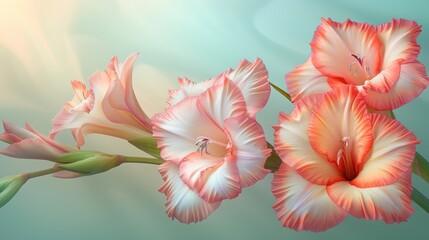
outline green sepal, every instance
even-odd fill
[[[7,176],[0,179],[0,208],[2,207],[12,199],[16,194],[22,186],[28,179],[25,175],[26,174],[20,174],[22,175],[11,176]]]
[[[122,157],[102,154],[97,155],[89,157],[80,161],[75,162],[71,163],[58,165],[59,168],[70,171],[86,175],[91,175],[96,174],[107,171],[113,168],[118,166],[123,163]]]
[[[101,153],[97,151],[83,150],[79,150],[81,151],[77,151],[64,154],[54,159],[55,162],[60,163],[71,163],[83,160],[84,159],[88,158],[101,154]]]
[[[129,143],[133,145],[143,151],[152,156],[156,158],[160,158],[160,152],[157,146],[157,144],[156,139],[150,136],[146,137],[145,137],[134,140],[129,141]]]

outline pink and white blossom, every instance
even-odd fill
[[[395,109],[409,102],[421,94],[429,83],[425,67],[417,59],[420,49],[417,40],[422,28],[414,21],[401,19],[393,19],[392,22],[376,26],[365,23],[359,23],[348,20],[343,23],[322,19],[322,23],[316,29],[311,45],[311,54],[307,61],[285,76],[287,87],[294,103],[302,98],[314,94],[323,93],[338,86],[349,85],[355,86],[365,95],[364,99],[369,107],[379,111]]]
[[[85,84],[79,81],[72,81],[72,86],[75,92],[73,99],[64,105],[63,109],[57,114],[53,120],[53,128],[51,132],[51,137],[53,137],[59,132],[65,129],[72,129],[72,133],[80,147],[84,142],[84,136],[91,133],[96,133],[114,136],[128,140],[134,140],[143,137],[150,136],[152,127],[149,117],[144,113],[139,104],[133,90],[132,83],[132,71],[134,63],[138,55],[136,53],[129,56],[123,64],[118,62],[117,57],[112,58],[107,70],[100,72],[99,70],[89,77],[90,89],[87,88]]]
[[[172,106],[189,97],[197,96],[212,86],[220,82],[218,80],[226,77],[235,83],[240,89],[244,97],[246,104],[248,113],[250,117],[255,117],[256,113],[260,111],[266,104],[268,100],[271,91],[269,82],[268,81],[268,72],[263,62],[259,57],[253,63],[243,59],[236,68],[235,70],[229,69],[215,77],[201,82],[193,82],[185,78],[179,78],[179,89],[169,91],[170,96],[167,101]]]
[[[70,152],[78,150],[68,146],[55,141],[42,134],[32,127],[30,124],[26,123],[25,128],[19,127],[11,123],[3,121],[4,133],[0,134],[0,140],[9,144],[8,146],[0,150],[0,154],[16,158],[35,159],[49,160],[53,160],[58,157],[64,154]]]
[[[406,221],[413,211],[411,204],[411,165],[419,142],[413,133],[409,131],[400,123],[381,114],[368,112],[364,97],[357,89],[351,86],[345,86],[334,89],[323,95],[315,95],[302,99],[290,115],[281,113],[279,117],[279,125],[275,127],[275,149],[282,161],[281,167],[274,175],[271,189],[277,201],[273,207],[282,225],[297,230],[323,231],[340,223],[348,214],[369,220],[382,220],[389,223]]]
[[[223,199],[232,199],[238,196],[243,188],[251,185],[265,177],[268,172],[263,166],[271,151],[267,147],[262,127],[257,123],[255,119],[247,115],[246,103],[243,94],[234,82],[224,76],[217,79],[214,84],[197,96],[188,97],[153,117],[153,134],[157,141],[162,157],[167,163],[160,170],[163,176],[169,171],[175,171],[174,183],[168,180],[173,177],[163,177],[167,181],[164,186],[175,184],[173,190],[166,191],[162,186],[161,191],[167,195],[167,213],[183,222],[189,223],[205,219],[218,205]],[[174,204],[175,200],[174,192],[187,193],[195,202],[195,207],[183,204]],[[184,213],[199,217],[182,217]],[[200,214],[201,210],[205,214]]]

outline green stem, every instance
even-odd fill
[[[129,163],[142,163],[158,165],[162,164],[164,161],[162,159],[158,158],[150,158],[138,157],[134,157],[124,156],[124,162]]]
[[[425,181],[429,183],[429,163],[420,153],[416,152],[414,160],[412,164],[412,169],[413,173],[419,176]],[[394,112],[392,110],[388,112],[389,116],[393,119],[396,119]]]
[[[416,152],[415,158],[413,162],[412,167],[413,173],[419,176],[424,180],[429,183],[429,163],[420,153]]]
[[[415,203],[416,203],[423,209],[428,213],[429,213],[429,199],[425,196],[418,190],[415,187],[412,191],[411,197]]]
[[[46,175],[51,174],[62,170],[64,170],[58,167],[53,167],[51,168],[50,168],[42,170],[26,173],[25,174],[28,178],[29,179]]]

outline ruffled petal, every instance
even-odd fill
[[[325,185],[334,182],[344,180],[342,174],[334,163],[329,162],[315,151],[314,150],[310,143],[307,131],[311,113],[314,105],[321,100],[321,96],[314,95],[303,99],[297,103],[295,108],[289,116],[280,112],[279,119],[279,125],[274,126],[275,131],[274,135],[275,137],[274,141],[275,149],[282,161],[293,168],[308,181],[312,183]]]
[[[105,72],[96,71],[96,72],[91,75],[90,74],[89,80],[90,86],[93,91],[95,99],[94,100],[94,107],[95,109],[97,105],[98,110],[101,111],[101,102],[108,90],[111,82],[112,80],[109,76],[107,72],[103,71]]]
[[[373,142],[373,136],[371,122],[367,111],[367,107],[363,98],[355,87],[350,85],[345,87],[337,88],[325,95],[320,103],[314,107],[308,127],[308,137],[314,150],[326,157],[331,162],[335,163],[338,159],[338,152],[343,146],[342,139],[349,138],[348,147],[350,149],[351,159],[353,162],[355,173],[357,173],[359,165],[366,157],[370,153]]]
[[[263,62],[259,57],[254,62],[250,62],[244,59],[240,63],[235,70],[225,75],[234,82],[238,87],[241,91],[244,97],[246,103],[247,111],[250,117],[255,117],[256,113],[260,111],[266,104],[269,98],[271,90],[270,85],[268,81],[268,72]]]
[[[173,90],[169,90],[169,98],[167,99],[167,103],[171,106],[172,106],[189,97],[192,97],[200,95],[202,93],[210,87],[215,83],[217,79],[223,78],[232,71],[232,69],[228,69],[228,70],[213,78],[200,82],[193,82],[189,80],[186,78],[179,78],[179,85],[180,85],[179,89]]]
[[[196,186],[200,197],[206,201],[210,203],[220,201],[226,199],[232,199],[236,197],[241,193],[241,189],[240,180],[238,169],[233,156],[229,155],[224,158],[213,166],[206,169],[201,172]],[[202,159],[199,153],[195,153],[189,156]]]
[[[388,66],[394,61],[398,59],[403,59],[407,62],[414,61],[417,57],[420,51],[420,47],[417,42],[417,38],[421,31],[421,27],[415,21],[402,19],[392,19],[392,22],[383,24],[376,27],[377,35],[383,46],[382,53],[382,69]]]
[[[359,188],[345,181],[336,183],[327,187],[328,194],[335,203],[355,217],[370,220],[382,220],[387,223],[402,222],[407,220],[412,214],[414,209],[411,205],[411,197],[410,197],[412,189],[411,180],[411,170],[396,182],[392,184],[379,187],[365,188]]]
[[[137,99],[133,89],[132,82],[132,73],[134,64],[139,54],[137,53],[132,54],[125,60],[120,73],[120,78],[124,85],[125,95],[125,102],[128,108],[128,111],[138,120],[141,125],[146,131],[151,132],[152,127],[150,119],[142,109]]]
[[[72,100],[66,103],[65,108],[73,109],[77,111],[88,112],[93,108],[94,100],[94,98],[92,90],[88,90],[86,86],[83,82],[75,80],[71,82],[73,88],[75,92],[75,94]]]
[[[359,85],[363,84],[365,80],[370,78],[379,72],[380,62],[380,54],[381,44],[377,37],[377,33],[374,27],[365,23],[358,23],[348,20],[343,23],[334,22],[330,19],[326,20],[322,19],[322,23],[318,27],[315,32],[312,42],[310,44],[312,48],[312,62],[316,68],[325,76],[331,77],[344,78],[349,84]]]
[[[372,151],[368,158],[368,160],[364,162],[361,170],[356,178],[350,183],[357,187],[364,188],[382,186],[394,183],[409,169],[413,161],[416,150],[416,144],[419,143],[414,134],[406,129],[401,123],[388,117],[378,114],[370,114],[370,118],[373,126],[374,141]]]
[[[213,156],[209,154],[197,152],[193,152],[182,159],[179,164],[178,163],[180,176],[183,182],[184,182],[192,189],[196,189],[197,182],[200,178],[203,171],[214,166],[219,162],[224,161],[222,157]]]
[[[324,231],[337,225],[344,220],[348,213],[336,205],[330,198],[327,193],[325,185],[316,185],[307,181],[291,168],[282,163],[278,171],[274,175],[272,183],[272,192],[276,200],[273,207],[279,220],[283,227],[287,227],[299,231],[305,230],[317,232]]]
[[[95,102],[95,98],[94,94],[92,90],[87,90],[86,85],[79,81],[72,81],[72,86],[75,94],[72,100],[66,103],[57,115],[53,118],[52,123],[52,129],[50,133],[50,137],[54,138],[57,133],[65,129],[78,128],[80,127],[88,120],[87,117],[94,107]]]
[[[399,60],[393,61],[387,66],[378,74],[373,78],[370,80],[365,81],[364,85],[362,86],[366,91],[371,90],[372,90],[379,93],[385,93],[391,90],[398,80],[400,75],[400,70],[402,61],[404,60],[400,59]]]
[[[6,142],[14,140],[16,140],[20,141],[20,140],[28,138],[36,138],[37,136],[38,135],[28,129],[25,129],[18,126],[12,123],[7,121],[3,121],[3,126],[5,133],[1,135],[5,140],[1,139]],[[17,141],[14,141],[11,143],[15,142]]]
[[[272,150],[267,148],[267,144],[262,127],[252,118],[241,116],[239,117],[232,118],[225,120],[225,128],[230,139],[231,151],[234,156],[235,156],[240,178],[240,183],[242,187],[247,187],[262,179],[270,172],[264,168],[265,161],[270,154]]]
[[[77,111],[70,109],[63,108],[60,111],[53,119],[52,122],[52,129],[50,132],[50,137],[53,138],[61,131],[65,130],[66,129],[77,129],[81,128],[84,124],[88,123],[90,120],[89,114],[85,112]]]
[[[199,222],[205,219],[220,206],[220,202],[208,203],[198,196],[197,192],[192,190],[180,179],[178,166],[171,162],[167,161],[159,166],[159,171],[164,181],[163,185],[160,187],[159,191],[166,195],[167,199],[165,206],[166,206],[166,214],[173,219],[176,219],[183,223]]]
[[[0,149],[0,154],[16,158],[35,159],[52,160],[64,153],[54,148],[41,139],[39,138],[28,138],[16,143],[10,145],[3,149]]]
[[[125,102],[125,90],[119,79],[117,79],[112,81],[107,92],[105,97],[103,98],[102,103],[103,112],[107,119],[115,123],[125,124],[137,127],[137,128],[142,126],[136,120],[134,116],[129,112]]]
[[[365,100],[369,106],[377,110],[392,110],[398,108],[407,103],[411,101],[422,93],[429,83],[429,80],[427,76],[426,69],[424,65],[417,61],[406,63],[400,64],[400,73],[399,77],[397,81],[392,87],[389,92],[385,93],[381,93],[374,91],[370,89],[366,95]]]
[[[163,112],[156,115],[152,118],[153,128],[153,135],[157,140],[158,148],[160,149],[162,158],[167,161],[174,161],[177,165],[181,159],[193,152],[197,152],[198,146],[196,146],[197,138],[203,136],[221,142],[226,143],[227,139],[222,129],[210,119],[204,111],[199,111],[197,107],[197,97],[192,97],[184,100]]]
[[[224,120],[233,117],[247,115],[246,104],[242,94],[240,90],[232,81],[227,78],[217,80],[220,81],[199,96],[198,97],[197,106],[199,111],[205,111],[215,124],[216,123],[220,128],[224,128]]]
[[[328,78],[319,72],[314,66],[311,61],[311,56],[305,63],[297,67],[291,72],[285,75],[287,89],[294,103],[307,96],[318,94],[322,94],[330,90],[331,88],[328,82]]]

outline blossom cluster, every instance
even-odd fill
[[[235,69],[229,69],[212,78],[199,82],[194,82],[186,78],[179,78],[179,88],[169,91],[168,108],[150,117],[144,112],[137,100],[132,84],[132,70],[138,54],[132,54],[121,64],[116,57],[112,58],[106,70],[96,72],[89,77],[89,87],[80,81],[71,81],[75,95],[54,118],[49,136],[43,135],[28,124],[24,129],[4,121],[4,133],[0,135],[0,140],[9,144],[0,153],[11,157],[41,159],[53,162],[54,167],[46,171],[11,176],[0,179],[0,207],[10,200],[24,183],[32,177],[53,173],[55,177],[66,178],[80,177],[107,171],[125,162],[160,163],[159,170],[163,183],[158,190],[166,196],[166,215],[185,224],[204,220],[220,206],[222,201],[238,197],[243,188],[251,186],[273,171],[272,191],[275,201],[273,208],[281,225],[295,230],[324,231],[338,224],[349,215],[370,220],[382,220],[387,223],[406,221],[413,213],[411,194],[411,168],[419,141],[414,134],[392,117],[391,111],[408,103],[421,94],[429,83],[424,65],[417,60],[420,48],[416,40],[422,28],[412,20],[396,19],[378,26],[348,20],[342,23],[323,18],[310,44],[311,53],[306,62],[284,76],[294,109],[290,114],[280,113],[275,129],[273,146],[267,142],[262,126],[257,121],[257,113],[266,106],[271,92],[268,71],[262,60],[258,58],[253,61],[242,60]],[[152,157],[145,159],[80,150],[86,135],[96,133],[125,139]],[[78,146],[74,147],[55,141],[55,135],[67,129],[71,130]],[[268,164],[276,161],[280,167],[268,168]]]

